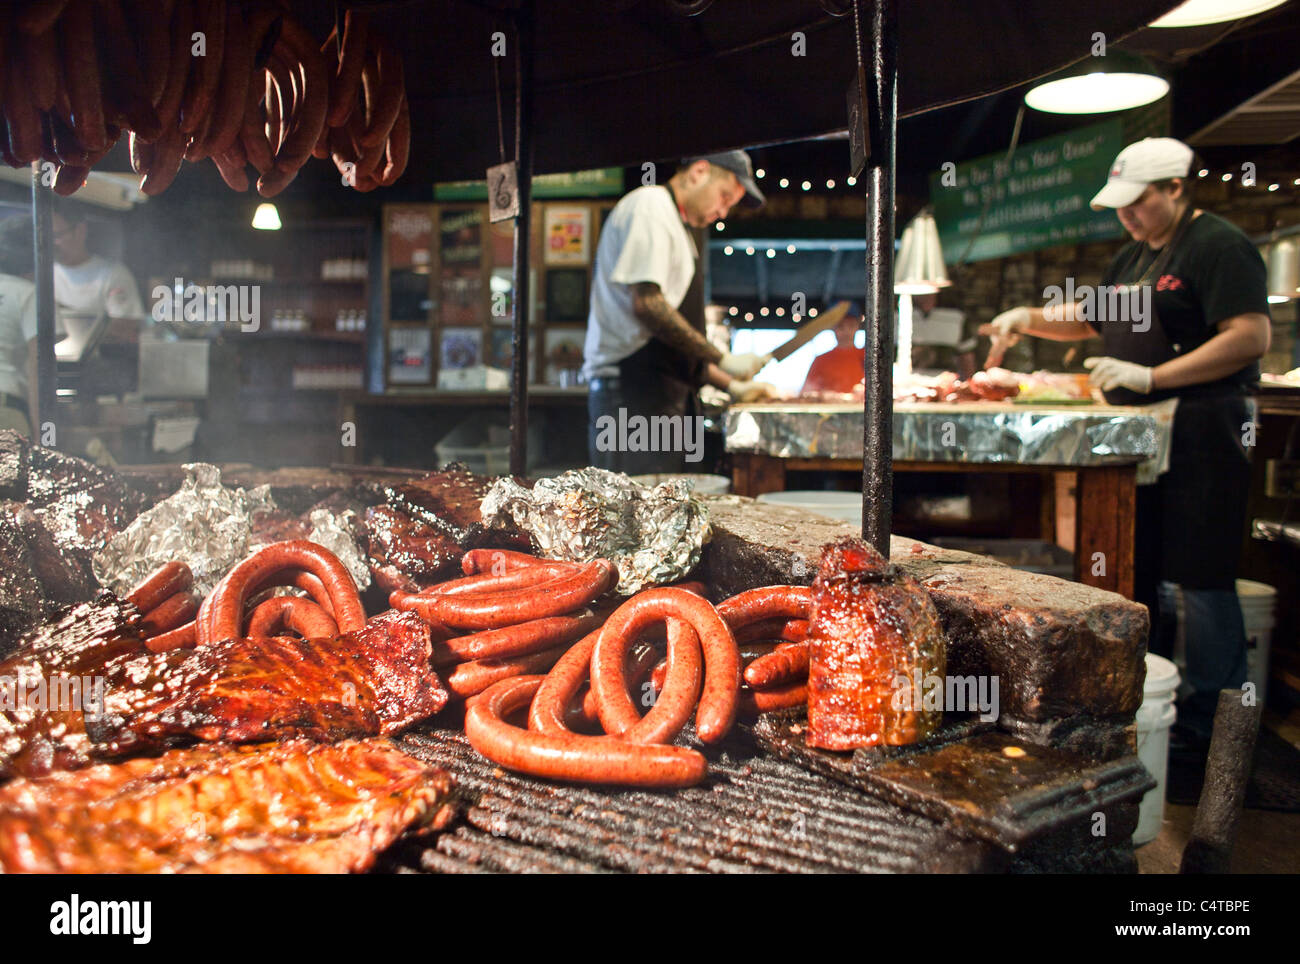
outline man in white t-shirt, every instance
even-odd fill
[[[35,304],[35,287],[29,277],[33,272],[33,248],[30,217],[20,214],[7,218],[0,226],[0,429],[11,429],[31,438],[30,412],[35,410],[36,317]]]
[[[750,381],[771,356],[722,352],[678,311],[694,276],[698,252],[688,228],[704,228],[725,217],[737,202],[759,207],[765,200],[755,184],[750,157],[741,150],[688,160],[666,184],[639,187],[623,197],[605,220],[596,251],[583,371],[589,382],[589,456],[593,466],[634,474],[681,471],[686,468],[686,451],[650,451],[636,444],[609,444],[626,442],[625,434],[602,434],[602,426],[631,424],[628,419],[667,416],[684,420],[692,410],[696,392],[706,382],[727,390],[734,400],[746,400],[762,394],[766,387]]]
[[[134,278],[124,264],[91,253],[87,246],[87,225],[79,211],[73,206],[54,212],[52,221],[55,258],[54,277],[55,300],[61,312],[123,321],[117,328],[118,336],[131,339],[138,333],[138,324],[146,318]]]

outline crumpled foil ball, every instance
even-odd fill
[[[250,541],[254,514],[277,509],[266,484],[250,489],[223,487],[219,467],[205,463],[185,464],[186,477],[177,491],[137,517],[126,529],[116,535],[92,559],[93,572],[101,584],[123,595],[160,566],[175,559],[186,563],[194,575],[194,592],[207,596],[228,570],[248,556],[255,547]],[[336,553],[363,590],[371,578],[351,533],[350,520],[319,510],[311,515],[313,530],[309,538]]]
[[[703,546],[711,536],[707,509],[702,502],[691,497],[693,483],[682,479],[668,480],[651,488],[638,484],[625,474],[589,467],[538,481],[530,491],[506,476],[495,483],[480,504],[484,524],[501,526],[511,522],[530,534],[541,557],[580,563],[603,557],[616,563],[620,577],[616,592],[628,596],[642,589],[681,580],[699,563]]]
[[[335,555],[350,573],[359,591],[363,591],[370,585],[371,577],[370,569],[357,537],[358,520],[355,511],[348,509],[336,514],[320,508],[311,510],[309,517],[312,527],[307,539],[327,549]]]

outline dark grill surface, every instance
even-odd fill
[[[407,734],[400,743],[410,755],[450,770],[460,784],[462,815],[437,837],[404,841],[387,853],[381,869],[400,872],[715,872],[984,872],[1008,869],[1009,857],[996,847],[956,835],[935,821],[905,811],[782,760],[765,756],[738,736],[720,751],[710,750],[710,776],[702,786],[670,793],[587,788],[532,779],[500,768],[476,754],[459,731],[431,730]]]

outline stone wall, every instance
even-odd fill
[[[936,606],[947,637],[947,673],[952,676],[996,677],[999,682],[999,727],[1026,741],[1067,749],[1105,760],[1135,752],[1134,714],[1141,703],[1149,620],[1146,607],[1104,590],[1007,567],[988,558],[892,536],[890,561],[925,588]],[[858,535],[857,527],[792,509],[728,495],[706,498],[713,536],[705,548],[699,571],[720,599],[759,585],[810,584],[816,574],[823,546],[837,538]]]

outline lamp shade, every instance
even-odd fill
[[[1219,23],[1252,16],[1280,6],[1286,0],[1188,0],[1169,13],[1151,23],[1150,27],[1163,28],[1175,28]]]
[[[1104,56],[1089,57],[1067,69],[1048,76],[1029,89],[1024,97],[1026,105],[1040,111],[1062,114],[1088,114],[1125,110],[1155,102],[1168,93],[1170,85],[1145,59],[1125,51],[1112,50]]]
[[[277,207],[273,203],[263,202],[256,207],[252,221],[252,228],[262,230],[279,230],[282,226]]]
[[[1300,298],[1300,243],[1294,238],[1284,238],[1269,244],[1266,255],[1268,296],[1271,302],[1276,303],[1295,298]]]
[[[937,225],[932,213],[927,210],[917,215],[904,230],[895,266],[894,290],[896,294],[923,294],[932,293],[951,284],[946,271]]]

